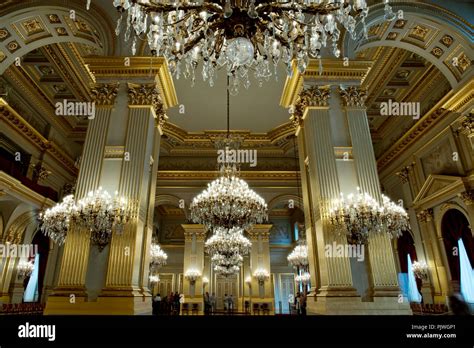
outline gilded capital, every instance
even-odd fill
[[[366,90],[360,87],[356,86],[343,87],[339,86],[339,91],[345,107],[365,107],[365,101],[367,98],[367,94]]]
[[[402,184],[404,184],[408,182],[409,181],[409,177],[410,167],[408,166],[405,167],[400,170],[400,171],[395,173],[396,177],[397,175],[401,181]]]
[[[290,119],[295,127],[301,126],[303,119],[303,115],[307,107],[327,107],[330,105],[328,103],[330,95],[330,91],[329,87],[312,86],[302,90],[298,96],[296,100],[295,105],[290,108],[291,115]]]
[[[423,210],[418,213],[417,212],[417,217],[420,222],[424,223],[432,220],[433,216],[433,209],[430,208],[430,209]]]
[[[458,194],[458,195],[463,201],[465,205],[472,205],[474,202],[474,190],[470,190]]]
[[[466,117],[461,123],[458,129],[458,132],[466,134],[467,136],[471,136],[474,132],[474,114],[472,113],[466,116]]]
[[[142,106],[152,106],[156,114],[157,118],[157,124],[162,128],[168,117],[166,114],[166,110],[164,105],[158,88],[156,84],[140,84],[128,83],[128,87],[129,105]]]
[[[119,83],[112,84],[96,84],[91,90],[91,94],[94,101],[96,105],[107,105],[109,106],[114,105],[116,97],[118,93]]]

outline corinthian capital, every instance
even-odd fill
[[[433,217],[433,210],[431,209],[425,209],[427,210],[423,210],[418,213],[417,212],[417,217],[420,222],[424,223],[428,221],[431,221]]]
[[[474,202],[474,190],[468,190],[470,191],[466,191],[459,194],[458,195],[463,201],[465,205],[472,205]]]
[[[129,105],[144,106],[152,106],[156,114],[157,118],[157,124],[162,127],[168,118],[159,90],[155,84],[138,84],[128,83],[128,87]]]
[[[358,86],[354,86],[344,87],[340,86],[339,89],[340,94],[344,104],[344,106],[349,107],[365,107],[365,101],[367,96],[366,90]]]
[[[306,107],[327,107],[330,95],[330,91],[329,87],[325,87],[311,86],[311,87],[303,89],[296,100],[295,105],[291,107],[290,112],[292,115],[290,119],[295,127],[301,126],[302,122],[302,118],[305,111]]]
[[[116,97],[118,93],[119,83],[114,83],[112,84],[96,84],[91,90],[92,98],[96,105],[114,105]]]

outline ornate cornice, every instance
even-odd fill
[[[94,57],[85,57],[85,61],[88,66],[89,70],[93,73],[96,78],[119,78],[124,79],[142,77],[149,78],[150,76],[155,77],[156,87],[161,91],[162,103],[165,109],[175,106],[178,102],[174,85],[172,78],[169,72],[165,58],[159,57],[119,57],[115,56],[103,57]],[[124,64],[125,59],[128,59],[128,64]]]
[[[339,87],[339,92],[341,96],[344,106],[349,107],[365,107],[365,101],[367,98],[367,92],[365,89],[358,86],[350,86],[346,87]]]
[[[91,90],[92,98],[96,105],[103,106],[113,106],[115,102],[116,97],[118,93],[119,82],[111,84],[96,84]]]
[[[433,209],[430,208],[430,209],[423,210],[416,214],[419,221],[420,222],[425,223],[429,221],[432,221],[433,217]]]
[[[0,97],[0,119],[3,119],[7,122],[39,149],[41,151],[45,151],[52,155],[59,163],[73,175],[77,175],[77,169],[74,164],[74,160],[68,155],[57,145],[53,141],[49,141],[38,132],[2,99]]]

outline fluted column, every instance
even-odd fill
[[[151,242],[154,201],[160,141],[163,123],[167,120],[166,109],[176,104],[176,94],[164,60],[158,57],[156,64],[150,65],[150,61],[132,57],[129,67],[124,68],[122,57],[88,57],[89,68],[96,78],[97,84],[91,89],[91,96],[96,108],[95,116],[90,122],[83,151],[76,192],[77,200],[100,186],[112,195],[116,192],[132,203],[132,218],[122,232],[114,231],[110,242],[104,249],[90,248],[90,234],[79,230],[77,226],[71,225],[65,244],[58,284],[47,303],[46,314],[142,314],[151,313],[151,294],[148,285],[149,250]],[[74,294],[74,302],[68,299]]]
[[[186,303],[198,303],[199,307],[199,312],[203,312],[203,284],[202,280],[204,272],[204,265],[205,261],[204,250],[204,242],[206,235],[203,225],[193,224],[183,224],[182,226],[184,230],[185,239],[183,267],[183,291]],[[185,275],[189,270],[196,270],[202,275],[193,283],[188,280]]]
[[[361,87],[354,86],[343,88],[339,88],[345,109],[351,140],[357,179],[360,188],[362,192],[366,192],[381,203],[381,194],[375,156],[372,143],[365,105],[366,93]],[[369,236],[368,252],[370,263],[373,291],[373,296],[392,296],[397,297],[400,292],[399,288],[395,261],[390,236],[385,233],[380,233]]]
[[[327,217],[331,201],[339,197],[340,190],[339,179],[334,149],[332,128],[329,103],[331,92],[330,88],[311,87],[301,93],[299,104],[307,108],[303,114],[305,147],[307,153],[309,176],[308,184],[312,202],[317,202],[318,206],[313,206],[313,218],[315,222],[314,236],[316,240],[319,269],[312,271],[319,273],[320,281],[318,296],[341,296],[345,294],[349,296],[356,296],[353,286],[350,262],[347,256],[337,257],[325,257],[325,247],[334,243],[341,245],[346,244],[344,237],[334,234],[329,227]],[[313,267],[317,264],[313,260]]]
[[[260,269],[265,270],[271,275],[270,260],[270,255],[269,236],[272,225],[270,224],[257,224],[252,227],[248,234],[252,244],[250,255],[250,274],[252,275],[251,284],[251,294],[253,303],[268,303],[271,309],[273,301],[271,283],[272,285],[270,278],[261,283],[254,276],[255,271]]]

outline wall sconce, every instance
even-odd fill
[[[245,282],[250,288],[251,285],[251,278],[249,275],[247,278],[246,276]]]
[[[207,277],[203,277],[202,280],[204,286],[205,286],[209,283],[209,279]]]
[[[197,270],[195,269],[191,269],[187,271],[186,270],[185,277],[192,285],[194,285],[196,280],[200,277],[201,277],[201,273]]]
[[[263,285],[265,281],[269,279],[270,275],[267,270],[263,269],[257,269],[254,273],[254,277],[258,280],[259,284],[259,285]]]

